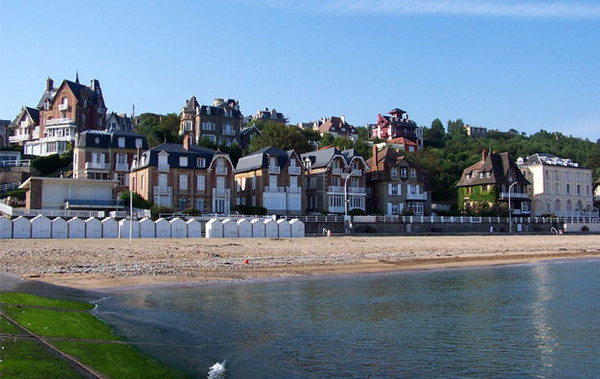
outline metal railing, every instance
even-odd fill
[[[0,167],[29,167],[31,163],[31,160],[27,159],[28,160],[10,160],[0,161]]]
[[[289,166],[288,169],[288,173],[291,175],[300,175],[301,173],[301,167],[297,166]]]
[[[268,166],[268,173],[271,174],[279,174],[280,172],[280,167],[278,166]]]
[[[0,193],[1,193],[15,189],[19,187],[20,185],[20,183],[16,183],[16,182],[14,183],[0,184]]]

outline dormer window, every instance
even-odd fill
[[[204,168],[206,164],[205,162],[205,158],[197,158],[197,167],[200,168]]]
[[[490,172],[486,172],[486,178],[490,178]]]
[[[480,171],[479,176],[480,179],[483,178],[483,172],[481,172]]]
[[[188,157],[186,156],[180,156],[179,159],[179,163],[180,167],[187,167],[188,165]]]
[[[95,144],[98,145],[99,145],[100,141],[99,137],[96,137],[95,140]]]
[[[118,147],[121,148],[125,148],[125,137],[118,137]]]
[[[206,113],[207,115],[211,115],[211,107],[209,106],[207,107],[206,108]]]

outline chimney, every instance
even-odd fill
[[[374,143],[372,147],[372,151],[373,161],[374,162],[373,167],[374,165],[373,170],[376,171],[377,171],[378,153],[378,149],[375,143]]]
[[[345,124],[345,115],[341,115],[340,117],[342,124]]]
[[[485,161],[488,155],[488,150],[484,149],[482,151],[482,161]]]
[[[53,89],[53,81],[49,76],[47,79],[46,91],[51,91],[49,90]]]
[[[186,134],[184,137],[183,142],[183,146],[185,150],[189,150],[190,144],[190,138],[189,134]]]

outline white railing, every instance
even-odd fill
[[[53,119],[47,120],[45,127],[51,126],[58,125],[71,124],[75,124],[75,120],[68,118],[61,118],[57,119]]]
[[[90,169],[97,170],[110,170],[110,165],[107,163],[89,162],[85,162],[85,168],[86,170]]]
[[[228,168],[226,167],[216,167],[216,174],[219,175],[227,175],[228,171]]]
[[[118,171],[129,171],[129,167],[128,163],[116,163],[115,166],[115,170]]]
[[[154,194],[172,194],[172,187],[170,186],[154,186]]]
[[[529,196],[525,193],[519,193],[511,192],[510,194],[510,198],[513,199],[527,199],[528,197]],[[502,192],[499,194],[499,198],[502,199],[508,199],[509,195],[509,193],[507,192]]]
[[[68,110],[68,104],[59,104],[59,108],[58,106],[59,111],[64,111]]]
[[[332,170],[332,174],[335,175],[342,175],[343,171],[343,168],[339,168],[333,167]]]
[[[348,187],[348,193],[357,194],[355,193],[362,194],[366,193],[366,192],[364,187]]]
[[[0,161],[0,167],[29,167],[31,162],[30,160],[8,160],[4,161]]]
[[[291,175],[300,175],[301,173],[301,167],[297,166],[289,166],[288,169],[288,173]]]
[[[212,190],[213,196],[230,196],[230,189],[226,188],[213,188]]]
[[[0,193],[18,188],[20,185],[20,183],[16,182],[13,183],[1,184],[0,185]]]
[[[44,209],[40,210],[22,209],[13,209],[12,216],[34,217],[39,215],[43,215],[47,217],[69,217],[90,218],[88,217],[105,218],[105,211],[88,211],[80,210],[82,211],[68,210],[50,210]]]
[[[264,192],[275,193],[281,193],[285,192],[285,187],[281,186],[265,186],[264,188]]]
[[[288,186],[287,188],[287,192],[290,193],[301,193],[302,188],[300,187],[294,187]]]
[[[225,128],[223,131],[223,134],[226,135],[232,136],[236,135],[236,130],[234,129],[229,129]]]
[[[161,172],[168,172],[170,168],[170,165],[168,164],[158,164],[158,171]]]
[[[360,169],[353,169],[352,172],[352,176],[362,176],[362,172],[364,172]]]
[[[23,141],[26,141],[30,139],[30,134],[20,134],[22,135],[13,136],[9,136],[9,143],[15,143]]]
[[[279,174],[280,172],[280,167],[278,166],[271,166],[271,164],[268,168],[268,173],[271,174]]]
[[[425,193],[410,193],[410,192],[406,194],[406,199],[409,200],[427,200],[427,194]]]
[[[342,186],[329,186],[328,188],[328,192],[333,193],[344,193],[344,187]]]

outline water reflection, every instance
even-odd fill
[[[554,365],[554,349],[556,344],[554,332],[552,326],[553,322],[552,320],[553,316],[550,303],[554,301],[553,284],[553,279],[550,273],[550,266],[546,265],[538,265],[532,267],[532,284],[535,294],[535,298],[531,306],[533,321],[533,326],[535,331],[534,335],[537,341],[537,346],[540,356],[540,363],[543,369],[543,374],[550,374]]]

